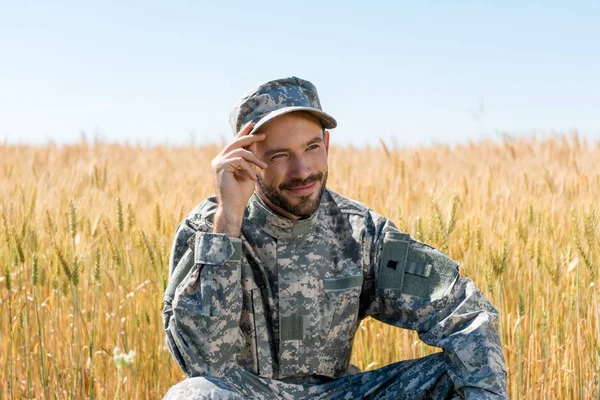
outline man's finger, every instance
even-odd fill
[[[248,150],[241,148],[230,151],[226,157],[240,157],[262,169],[267,168],[268,164],[256,156],[255,154]]]
[[[264,134],[260,134],[256,135],[248,135],[236,138],[236,139],[228,144],[221,152],[222,156],[238,148],[246,147],[254,143],[264,140],[265,136]]]
[[[238,138],[249,135],[249,134],[252,130],[254,126],[254,123],[251,121],[244,125],[237,135],[236,138]]]
[[[225,169],[232,173],[238,177],[246,175],[251,179],[255,181],[257,180],[255,171],[253,166],[242,157],[234,157],[228,161],[227,166]]]

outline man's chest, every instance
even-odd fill
[[[279,377],[316,374],[329,375],[339,374],[349,353],[354,334],[359,321],[360,296],[363,280],[363,245],[349,232],[337,234],[317,226],[313,232],[297,240],[285,240],[274,238],[261,231],[245,232],[244,254],[247,261],[242,267],[242,288],[244,295],[244,302],[241,325],[247,339],[245,348],[247,356],[255,362],[260,375],[267,376],[273,373]]]

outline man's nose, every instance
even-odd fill
[[[311,170],[305,158],[300,156],[301,157],[292,157],[290,164],[290,170],[289,172],[290,178],[299,179],[303,180],[307,178],[311,175]]]

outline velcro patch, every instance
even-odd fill
[[[405,273],[406,273],[423,277],[429,277],[430,274],[432,269],[432,264],[419,263],[419,264],[415,261],[410,261],[406,267],[405,269]]]
[[[378,285],[381,288],[399,290],[403,288],[404,275],[410,242],[407,240],[407,235],[392,235],[396,232],[389,232],[385,234],[380,263]]]
[[[441,298],[449,287],[454,283],[458,274],[458,263],[440,251],[428,245],[416,241],[411,244],[408,258],[410,271],[406,271],[402,292],[408,294],[420,297],[432,299]],[[413,263],[415,267],[410,267]]]
[[[304,336],[304,315],[296,315],[294,316],[284,317],[280,316],[280,341],[298,340],[302,340]]]
[[[326,291],[338,290],[342,290],[362,286],[363,280],[363,276],[361,273],[360,275],[343,277],[337,278],[323,279],[323,289]]]
[[[379,266],[378,287],[384,289],[392,289],[395,297],[400,294],[407,294],[424,298],[434,299],[442,297],[447,290],[453,285],[458,275],[458,263],[443,253],[432,247],[420,242],[411,239],[409,235],[398,232],[387,232],[385,236]]]

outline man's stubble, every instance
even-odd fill
[[[268,185],[258,176],[258,182],[264,194],[272,204],[302,219],[310,217],[316,210],[319,207],[321,198],[326,187],[328,172],[323,173],[319,172],[314,174],[303,180],[298,179],[285,182],[277,188],[273,185]],[[321,186],[317,197],[311,198],[314,192],[304,196],[300,197],[297,204],[293,204],[283,195],[283,190],[294,187],[305,186],[314,182],[320,182]]]

